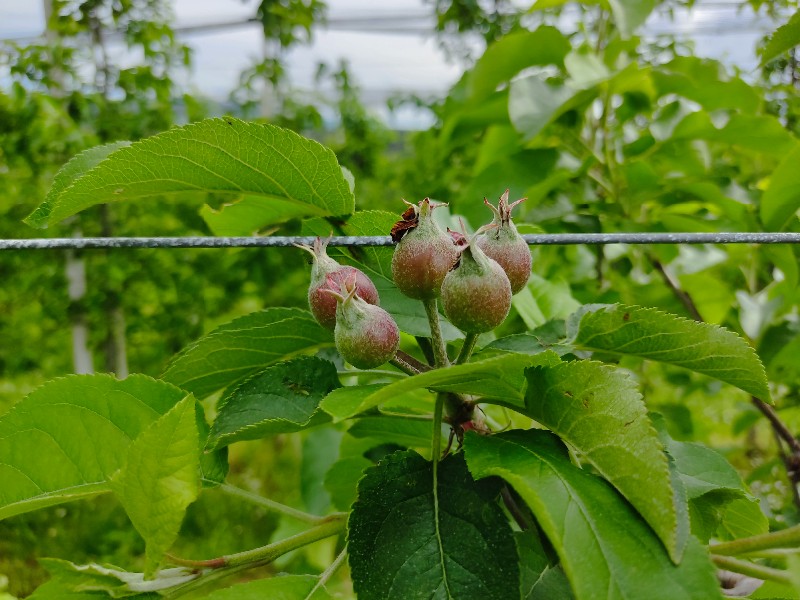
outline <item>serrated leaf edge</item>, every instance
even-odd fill
[[[213,123],[230,125],[234,123],[243,128],[244,133],[253,134],[246,128],[259,127],[265,130],[277,130],[305,143],[307,142],[333,157],[334,162],[339,166],[338,159],[332,150],[315,140],[302,136],[294,131],[271,124],[246,121],[232,117],[213,117],[185,125],[173,127],[165,131],[136,141],[126,146],[120,147],[83,174],[75,179],[58,194],[54,200],[45,218],[36,220],[37,226],[48,224],[63,195],[74,188],[78,183],[93,173],[102,165],[114,156],[126,155],[131,152],[137,153],[142,145],[148,146],[156,139],[162,140],[170,138],[181,133],[203,128]],[[300,204],[314,210],[320,216],[326,216],[328,211],[317,204],[290,197],[281,197],[282,201]],[[158,196],[171,196],[181,192],[158,192],[139,196],[135,198],[144,198]],[[343,175],[342,179],[350,196],[353,197],[353,193]],[[247,191],[248,194],[259,196],[271,197],[271,194],[260,194],[255,191]],[[324,201],[324,197],[312,189],[312,196]],[[91,147],[72,158],[91,150]],[[293,168],[294,171],[301,172],[297,169]],[[335,217],[344,215],[331,215]]]
[[[270,423],[283,422],[298,427],[297,431],[304,429],[318,414],[323,413],[327,416],[332,416],[322,410],[319,403],[315,410],[305,422],[299,423],[283,418],[270,418],[262,420],[240,428],[234,433],[228,433],[217,436],[213,435],[214,423],[211,424],[208,439],[205,445],[205,452],[213,452],[228,444],[221,444],[225,439],[236,436],[242,432],[257,428],[265,424]],[[236,386],[217,403],[217,413],[225,406],[232,396],[234,396],[241,388],[252,380],[261,375],[267,370],[282,364],[290,363],[298,357],[295,357],[275,362],[268,365],[239,382]],[[326,359],[320,358],[319,360],[333,364],[332,362]],[[321,404],[328,393],[320,401]]]
[[[674,319],[679,322],[708,329],[724,335],[729,335],[743,342],[747,353],[751,355],[758,367],[767,396],[761,399],[773,404],[769,391],[768,380],[765,368],[760,358],[755,350],[747,340],[734,331],[720,325],[703,321],[699,321],[671,313],[652,307],[616,303],[612,304],[590,304],[584,305],[567,318],[567,336],[565,341],[575,347],[582,347],[575,343],[582,320],[588,314],[602,311],[609,312],[617,310],[632,311],[643,313],[650,313]],[[688,370],[692,370],[679,364],[665,361],[660,361],[642,356],[644,360],[660,362]],[[602,349],[598,351],[611,354],[626,355],[612,350]],[[720,380],[712,376],[697,371],[693,371],[710,378]],[[722,381],[728,385],[734,384]]]
[[[668,481],[670,480],[669,461],[666,448],[662,442],[652,421],[649,416],[644,398],[636,381],[630,373],[608,364],[593,360],[582,360],[574,364],[582,365],[591,364],[600,369],[614,374],[614,376],[620,376],[626,380],[641,406],[648,431],[657,442],[661,452],[658,460],[662,464],[664,473]],[[675,564],[679,564],[684,548],[678,548],[678,509],[676,503],[674,490],[670,487],[671,492],[670,514],[673,525],[671,533],[671,542],[670,546],[665,545],[669,555]],[[606,469],[599,465],[587,454],[581,453],[597,470],[603,478],[629,502],[627,495],[609,478],[609,474]],[[574,363],[563,361],[551,366],[546,365],[529,367],[525,369],[527,384],[527,373],[529,369],[542,368],[546,369],[561,368],[566,368]],[[661,539],[654,527],[646,517],[634,506],[635,511],[639,513],[658,539]],[[565,444],[575,447],[571,442],[553,431]]]

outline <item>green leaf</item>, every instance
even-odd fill
[[[708,600],[721,597],[714,569],[704,548],[695,539],[691,538],[680,564],[673,564],[661,543],[644,521],[618,493],[603,480],[573,465],[565,447],[552,433],[539,430],[516,430],[487,437],[467,432],[465,447],[468,465],[474,477],[500,476],[510,484],[529,506],[557,553],[577,598],[612,600],[630,598],[656,598]]]
[[[445,152],[458,147],[472,140],[476,133],[484,131],[492,126],[506,126],[510,124],[507,108],[509,95],[507,90],[501,90],[491,95],[483,101],[464,105],[453,103],[445,114],[440,140],[441,146]]]
[[[508,104],[508,114],[511,122],[527,141],[536,137],[546,125],[562,115],[572,110],[585,111],[605,88],[611,93],[623,94],[632,91],[651,94],[652,84],[648,73],[633,64],[619,71],[608,73],[603,67],[601,62],[594,57],[573,52],[567,60],[567,66],[572,68],[572,76],[562,84],[556,84],[546,80],[540,76],[533,76],[516,79],[510,85]]]
[[[334,463],[325,475],[324,486],[330,496],[332,505],[338,510],[349,511],[357,496],[357,484],[366,469],[374,464],[362,456],[350,456],[340,459]]]
[[[368,269],[382,278],[391,280],[391,261],[393,253],[393,247],[362,247],[346,249],[340,248],[328,248],[329,254],[336,259],[358,267]],[[341,224],[335,233],[347,236],[364,236],[389,235],[392,227],[400,218],[399,214],[381,210],[371,210],[369,211],[358,211],[351,215],[345,223]],[[325,238],[332,233],[331,223],[324,219],[316,218],[307,220],[303,224],[303,235],[315,235]]]
[[[248,236],[255,235],[266,227],[308,215],[308,207],[302,204],[297,204],[276,202],[271,197],[246,195],[237,201],[224,205],[218,210],[206,205],[201,207],[200,214],[215,236]]]
[[[268,197],[245,195],[235,202],[223,205],[218,211],[205,204],[199,212],[215,236],[247,236],[254,235],[269,226],[284,222],[294,218],[302,217],[308,215],[308,208],[302,204],[278,203]],[[342,174],[352,194],[355,182],[352,173],[344,167],[341,167]]]
[[[679,56],[660,67],[651,71],[651,76],[659,98],[673,93],[698,103],[707,111],[734,108],[750,113],[755,113],[761,104],[761,99],[757,91],[738,77],[727,78],[724,67],[717,61],[690,56]]]
[[[207,600],[330,600],[333,598],[322,585],[318,586],[319,577],[308,575],[279,575],[263,579],[235,585],[225,589],[218,590],[203,598]]]
[[[33,392],[0,418],[0,512],[1,519],[33,510],[111,491],[109,479],[122,466],[131,443],[155,421],[186,397],[186,392],[163,382],[141,375],[133,375],[121,381],[107,375],[71,376],[52,381]]]
[[[339,458],[340,449],[343,433],[331,426],[310,430],[304,437],[302,445],[302,461],[300,467],[300,490],[304,505],[309,512],[319,515],[324,515],[328,513],[332,501],[324,485],[325,476]]]
[[[75,181],[91,170],[98,164],[120,148],[130,146],[131,142],[127,141],[118,141],[88,149],[76,155],[58,171],[44,200],[24,221],[33,226],[37,226],[46,220],[61,193]]]
[[[792,151],[785,156],[770,177],[768,186],[762,196],[760,206],[760,216],[766,230],[771,231],[776,231],[784,229],[789,221],[795,216],[800,204],[800,174],[797,167],[800,162],[800,144],[797,144]]]
[[[566,332],[566,324],[564,320],[552,320],[528,332],[501,337],[488,344],[475,355],[477,360],[481,360],[484,356],[498,350],[502,351],[529,354],[538,354],[550,349],[560,356],[575,351],[572,347],[564,343]]]
[[[479,361],[433,370],[400,380],[388,385],[362,386],[355,388],[343,388],[332,393],[322,401],[321,407],[338,421],[343,420],[387,402],[404,393],[419,389],[429,388],[433,390],[475,395],[518,409],[524,406],[524,369],[533,365],[554,364],[560,360],[552,351],[536,355],[506,354]]]
[[[572,296],[569,284],[563,279],[558,277],[548,280],[532,272],[529,282],[526,287],[512,297],[512,304],[529,329],[535,329],[551,319],[565,319],[581,306]]]
[[[125,463],[112,479],[112,489],[120,501],[134,526],[146,542],[145,577],[150,578],[155,572],[164,554],[176,540],[187,507],[195,501],[199,493],[200,483],[198,475],[199,459],[199,439],[195,420],[194,397],[188,396],[157,420],[129,446]]]
[[[158,592],[165,591],[197,579],[200,575],[196,570],[183,568],[164,569],[156,573],[155,577],[149,578],[143,573],[135,573],[108,566],[95,563],[80,565],[56,558],[39,558],[39,562],[50,575],[50,581],[37,589],[30,598],[37,600],[89,600],[99,598],[127,598],[131,600],[156,600],[162,597]]]
[[[222,447],[238,441],[252,440],[280,433],[291,433],[320,424],[328,420],[327,415],[316,410],[323,397],[340,386],[335,366],[331,362],[315,357],[301,357],[269,367],[246,380],[220,402],[207,447],[212,449]]]
[[[723,491],[735,497],[742,497],[745,493],[744,484],[735,469],[717,452],[698,443],[682,442],[671,440],[667,445],[667,451],[674,458],[687,492],[688,500],[693,500],[713,492]]]
[[[41,558],[37,561],[45,567],[51,577],[50,581],[36,590],[30,598],[37,600],[88,600],[100,598],[126,598],[132,600],[157,599],[163,597],[156,592],[168,590],[197,579],[200,575],[196,570],[181,568],[162,569],[155,578],[149,579],[143,573],[129,572],[113,567],[94,563],[79,565],[65,560],[53,558]]]
[[[341,421],[357,414],[363,411],[359,408],[366,403],[372,396],[388,384],[367,384],[369,385],[348,386],[337,389],[332,392],[320,403],[320,407],[326,412],[334,417],[335,422]],[[372,408],[376,404],[370,404],[367,408]]]
[[[187,347],[175,357],[161,378],[193,393],[200,399],[246,378],[267,366],[302,353],[312,352],[334,343],[332,333],[319,326],[309,311],[293,308],[271,308],[246,315],[220,327]]]
[[[573,361],[545,367],[532,367],[526,370],[527,388],[524,413],[551,430],[576,449],[633,505],[650,525],[667,548],[674,561],[679,562],[687,540],[688,521],[681,528],[671,485],[667,458],[657,432],[648,418],[646,408],[634,380],[625,371],[592,361]]]
[[[538,65],[563,65],[564,58],[570,50],[570,42],[557,28],[550,26],[541,26],[534,31],[525,30],[511,33],[491,44],[477,62],[468,77],[467,84],[471,102],[478,102],[490,96],[500,84],[508,81],[525,68]]]
[[[203,192],[256,195],[269,199],[280,213],[297,207],[306,215],[337,216],[351,214],[354,209],[354,198],[332,151],[291,131],[271,125],[250,123],[227,117],[207,120],[172,129],[115,151],[31,214],[27,223],[36,226],[52,224],[96,204],[153,198],[166,195]]]
[[[524,197],[526,190],[544,181],[558,162],[558,153],[549,147],[544,149],[525,149],[499,159],[485,167],[463,186],[454,205],[458,213],[466,217],[469,222],[479,224],[489,220],[491,214],[479,199],[485,197],[487,190],[495,190],[498,197],[502,190],[509,189],[512,198]]]
[[[778,28],[770,37],[761,54],[761,66],[778,56],[787,52],[791,49],[800,44],[800,11],[796,11],[791,17],[788,22]]]
[[[568,337],[577,348],[614,354],[636,356],[685,368],[726,382],[764,400],[770,399],[764,368],[752,347],[735,333],[715,325],[693,321],[648,308],[615,304],[611,305],[587,305],[573,315],[568,324]]]
[[[358,419],[349,429],[348,433],[356,438],[373,438],[382,440],[385,444],[395,444],[409,448],[425,448],[430,446],[432,433],[432,421],[390,416],[382,416],[378,417],[366,417]]]
[[[513,125],[528,140],[532,139],[558,114],[563,111],[563,107],[575,95],[576,91],[565,86],[548,82],[537,76],[530,76],[513,81],[510,86],[508,105],[509,116]]]
[[[634,33],[646,20],[652,11],[658,3],[656,0],[608,0],[614,19],[623,39],[630,38]]]
[[[381,307],[392,315],[401,331],[416,336],[430,337],[430,328],[423,304],[402,294],[395,285],[392,278],[391,267],[393,247],[366,247],[347,250],[330,248],[329,255],[344,264],[350,264],[362,270],[374,283],[379,293]],[[353,214],[341,228],[341,234],[348,236],[363,236],[388,235],[394,223],[401,219],[399,215],[385,211],[360,211]],[[310,219],[304,223],[304,234],[326,237],[331,233],[330,223],[323,219]],[[463,338],[463,334],[441,315],[440,317],[443,338],[447,341]]]
[[[718,528],[722,526],[723,530],[729,526],[730,518],[739,513],[743,513],[743,525],[748,532],[751,528],[758,529],[752,535],[768,531],[768,524],[766,518],[761,512],[756,499],[752,498],[738,473],[724,457],[715,451],[697,443],[674,441],[667,432],[662,417],[655,415],[654,421],[668,453],[674,462],[675,469],[686,492],[692,523],[692,533],[705,542],[716,535]],[[734,507],[734,511],[726,518],[727,509],[733,501],[742,501],[753,505],[755,512],[738,504]]]
[[[732,501],[727,504],[721,517],[721,521],[716,532],[718,538],[731,540],[769,533],[769,521],[755,499],[747,498],[740,498]]]
[[[565,574],[560,565],[552,565],[537,535],[530,531],[515,532],[520,561],[521,575],[520,595],[522,600],[572,600],[574,597]]]
[[[782,158],[792,151],[796,143],[794,138],[783,126],[777,118],[769,115],[748,115],[733,113],[724,125],[717,127],[708,112],[698,111],[689,114],[677,125],[668,141],[672,143],[700,139],[748,151]]]
[[[393,453],[367,472],[358,487],[358,500],[353,506],[348,525],[348,547],[353,585],[359,600],[405,600],[409,598],[432,598],[502,600],[518,597],[520,576],[517,553],[510,526],[496,502],[498,491],[497,482],[489,481],[476,484],[468,472],[462,455],[449,456],[438,465],[438,482],[435,487],[432,464],[413,451]]]

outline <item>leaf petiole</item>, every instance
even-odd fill
[[[765,566],[728,556],[721,556],[713,554],[711,556],[712,561],[716,566],[736,573],[764,580],[771,580],[786,585],[792,585],[791,577],[786,571]]]
[[[280,541],[257,548],[238,553],[207,560],[191,560],[171,557],[171,562],[196,570],[202,570],[200,577],[176,588],[164,596],[168,598],[177,598],[185,595],[211,582],[238,572],[266,565],[283,555],[287,553],[343,532],[346,526],[347,515],[343,513],[335,513],[325,518],[315,526],[303,532]]]
[[[328,566],[323,573],[321,573],[317,582],[310,592],[306,596],[307,599],[311,599],[317,591],[325,585],[330,578],[339,568],[344,562],[347,555],[347,548],[345,547],[336,558],[331,565]]]
[[[280,513],[300,521],[315,525],[324,521],[328,518],[310,514],[272,500],[259,495],[226,483],[222,483],[219,487],[224,493],[249,501],[254,504],[272,511]]]
[[[800,545],[800,525],[797,525],[783,530],[735,540],[721,543],[710,546],[710,551],[716,555],[727,556],[751,553],[763,550],[779,548],[794,548]]]

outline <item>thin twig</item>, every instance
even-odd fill
[[[780,419],[773,407],[756,397],[752,395],[751,400],[754,404],[770,422],[776,433],[782,439],[788,444],[792,452],[796,454],[800,454],[800,443],[784,423]]]
[[[751,396],[751,401],[769,421],[776,434],[787,443],[791,451],[784,461],[788,477],[793,487],[793,498],[796,506],[800,507],[800,495],[796,489],[800,483],[800,442],[781,420],[773,408],[768,404],[755,396]],[[655,268],[661,275],[666,284],[696,321],[705,322],[692,298],[686,291],[682,290],[666,271],[660,261],[652,255],[647,256]]]
[[[394,358],[389,362],[409,375],[413,375],[430,370],[431,368],[410,355],[398,349]]]
[[[520,528],[524,531],[531,528],[532,524],[517,503],[510,490],[506,484],[501,489],[501,497],[505,506]]]
[[[659,273],[663,281],[671,290],[676,297],[686,309],[692,318],[697,321],[703,322],[704,320],[690,295],[679,287],[679,286],[666,271],[662,263],[652,255],[647,256],[653,266]]]
[[[793,451],[787,454],[784,449],[784,441],[777,429],[773,425],[772,429],[779,455],[784,465],[788,478],[790,479],[794,504],[800,508],[800,490],[798,485],[800,482],[800,462],[798,462],[798,453]]]

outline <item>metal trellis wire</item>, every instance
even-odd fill
[[[215,248],[238,247],[290,247],[296,244],[312,245],[316,238],[311,236],[222,237],[123,237],[0,239],[0,250],[92,249],[141,248]],[[760,233],[746,232],[740,233],[726,232],[722,233],[584,233],[528,234],[522,236],[529,245],[633,244],[800,244],[800,233],[768,232]],[[389,236],[335,236],[330,239],[329,246],[335,247],[370,246],[391,246],[395,244]]]

